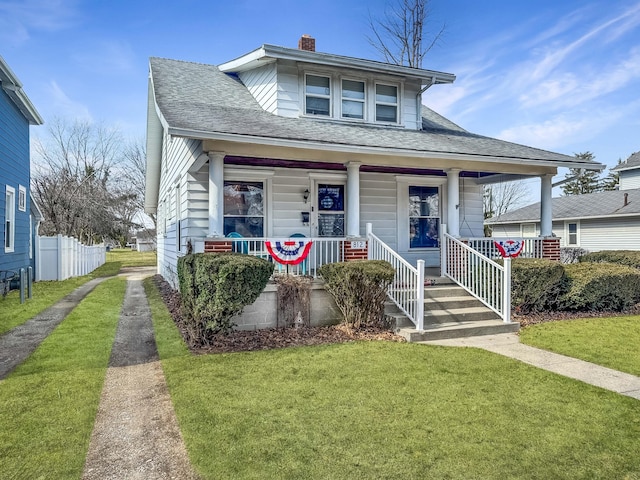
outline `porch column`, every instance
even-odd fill
[[[452,237],[460,237],[459,203],[460,205],[459,182],[459,169],[451,169],[446,170],[447,178],[447,226],[448,232]]]
[[[360,237],[360,190],[359,171],[361,163],[359,162],[346,162],[347,172],[347,181],[346,188],[347,192],[346,199],[346,214],[347,218],[346,233],[347,237]]]
[[[552,181],[553,175],[551,174],[541,175],[541,195],[540,218],[540,237],[552,237]]]
[[[209,216],[209,237],[224,237],[224,232],[224,160],[225,154],[221,152],[208,152],[209,160]]]

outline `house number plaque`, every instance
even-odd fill
[[[365,249],[366,247],[366,242],[364,241],[351,241],[351,249]]]

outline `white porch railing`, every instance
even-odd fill
[[[424,260],[417,260],[417,267],[414,267],[372,233],[371,224],[367,224],[368,258],[372,260],[384,260],[392,264],[395,270],[395,278],[387,293],[389,297],[398,307],[414,324],[417,330],[424,330]]]
[[[483,237],[481,238],[468,238],[468,245],[485,256],[492,259],[501,258],[500,253],[495,245],[495,241],[507,240],[513,237]],[[543,258],[543,237],[526,237],[521,239],[524,241],[524,247],[520,256],[520,258]]]
[[[275,273],[288,273],[294,275],[307,275],[317,278],[318,274],[317,269],[324,264],[329,263],[341,262],[343,258],[342,246],[345,239],[341,237],[325,237],[307,238],[304,240],[312,240],[312,245],[310,251],[306,259],[297,265],[284,265],[277,263]],[[240,238],[226,237],[225,241],[232,241],[232,251],[248,254],[269,260],[271,257],[265,245],[266,240],[274,241],[273,238],[242,237]],[[287,239],[292,241],[301,240],[302,238],[295,237]],[[282,240],[281,237],[276,240]]]
[[[504,259],[504,266],[497,263],[470,246],[460,241],[445,232],[443,238],[442,269],[443,273],[499,315],[505,323],[510,323],[511,300],[510,296],[511,288],[511,258]]]

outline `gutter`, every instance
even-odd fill
[[[431,82],[423,87],[416,95],[416,111],[417,109],[416,117],[416,121],[419,128],[417,129],[422,130],[422,117],[421,113],[422,101],[422,94],[428,89],[436,83],[436,76],[431,76]]]

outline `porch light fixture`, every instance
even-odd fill
[[[309,201],[308,200],[310,193],[308,189],[305,189],[304,193],[303,191],[303,196],[304,202],[305,204]]]

